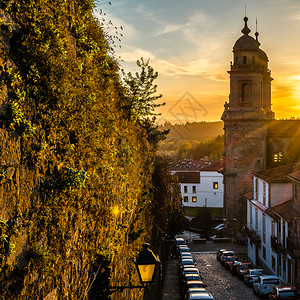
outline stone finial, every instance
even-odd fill
[[[245,35],[250,35],[248,34],[252,31],[248,28],[247,24],[248,18],[246,17],[244,17],[245,25],[243,29],[240,31]]]

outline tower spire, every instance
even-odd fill
[[[258,38],[259,34],[257,28],[257,16],[256,18],[256,30],[255,34],[256,38],[256,41],[258,41]]]

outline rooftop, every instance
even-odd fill
[[[300,170],[300,163],[295,163],[293,164],[289,164],[280,166],[275,168],[267,169],[262,171],[256,172],[252,172],[252,174],[270,183],[277,183],[275,182],[286,183],[291,182],[291,177],[290,179],[289,174],[293,173],[299,170]]]
[[[201,171],[219,171],[223,169],[223,161],[216,161],[218,162],[214,162],[209,165],[202,168]]]
[[[211,166],[215,166],[212,168],[217,168],[217,161],[212,161],[208,160],[208,157],[204,157],[203,159],[199,160],[185,159],[185,160],[173,163],[170,163],[170,168],[169,166],[170,171],[198,171]]]
[[[293,180],[300,182],[300,171],[295,171],[297,172],[294,172],[288,175],[288,177],[292,179]]]
[[[177,175],[179,183],[200,183],[200,173],[199,171],[197,172],[177,172],[173,175]]]
[[[281,216],[284,220],[289,221],[293,219],[293,213],[292,200],[288,200],[288,201],[282,203],[275,206],[271,208],[268,208],[265,212],[273,218],[278,216],[277,215]]]

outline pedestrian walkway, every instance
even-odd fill
[[[166,273],[164,285],[164,290],[163,299],[166,300],[170,299],[173,300],[181,300],[180,287],[179,280],[178,267],[177,260],[175,259],[169,259],[167,268]]]

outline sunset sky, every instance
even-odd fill
[[[121,57],[120,65],[127,71],[137,70],[135,62],[142,57],[146,59],[150,58],[150,63],[159,74],[157,81],[158,89],[167,105],[158,110],[163,114],[157,118],[162,122],[166,120],[173,122],[200,121],[219,121],[222,114],[224,102],[228,101],[229,89],[229,66],[232,59],[232,49],[235,42],[242,34],[240,30],[244,27],[245,3],[247,16],[249,20],[248,25],[251,30],[250,35],[254,36],[257,17],[260,46],[268,55],[270,68],[274,79],[272,83],[272,103],[276,118],[300,117],[300,0],[194,0],[153,0],[149,1],[131,0],[111,0],[111,5],[102,1],[98,8],[98,14],[101,8],[106,14],[106,24],[109,19],[122,35],[121,42],[117,42],[116,55]],[[108,33],[112,34],[113,30]]]

